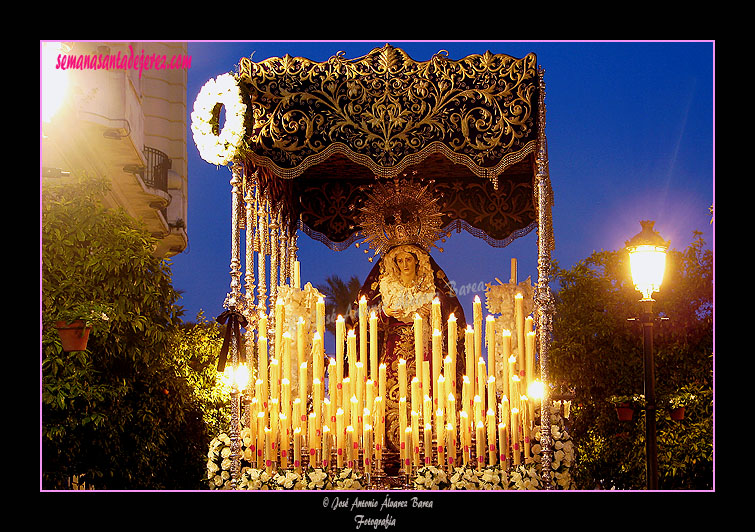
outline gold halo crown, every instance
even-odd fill
[[[376,183],[366,195],[365,202],[357,217],[364,240],[355,247],[365,243],[376,252],[369,259],[370,263],[375,256],[383,254],[394,246],[405,244],[413,244],[427,251],[436,246],[435,241],[444,236],[441,226],[442,213],[437,204],[439,198],[432,196],[428,189],[432,181],[425,185],[406,179],[395,178],[389,181]],[[365,248],[364,253],[370,253]]]

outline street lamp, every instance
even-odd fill
[[[653,345],[653,328],[654,322],[652,293],[659,291],[663,280],[667,251],[670,245],[653,229],[654,221],[641,221],[642,231],[625,243],[629,255],[632,278],[635,288],[642,294],[640,318],[643,330],[644,380],[646,407],[646,453],[647,489],[654,490],[658,488],[658,473],[657,456],[655,379]]]

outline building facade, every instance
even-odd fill
[[[42,43],[41,94],[41,163],[42,179],[70,179],[78,175],[104,176],[111,181],[112,189],[104,201],[107,206],[123,208],[132,217],[142,220],[151,234],[159,240],[154,254],[166,258],[182,252],[187,246],[187,208],[186,97],[187,77],[190,60],[185,42],[71,42],[65,43]]]

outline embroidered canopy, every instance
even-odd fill
[[[236,160],[243,162],[245,177],[255,176],[258,184],[278,201],[286,220],[333,249],[344,249],[360,237],[357,214],[371,183],[404,176],[429,182],[443,212],[443,226],[446,231],[464,229],[499,248],[537,227],[535,177],[538,170],[538,153],[544,146],[541,73],[537,67],[535,53],[520,59],[488,52],[453,61],[443,51],[424,62],[413,61],[404,51],[387,44],[358,59],[346,59],[340,52],[323,63],[288,55],[255,62],[248,58],[240,60],[238,82],[246,109],[244,139]]]

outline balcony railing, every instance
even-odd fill
[[[146,185],[156,189],[161,190],[167,193],[168,189],[168,172],[171,167],[171,159],[164,153],[152,147],[145,146],[143,151],[146,159],[146,167],[143,175],[143,179]]]

